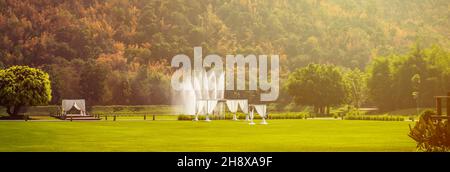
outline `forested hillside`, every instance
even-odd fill
[[[4,68],[14,65],[27,65],[43,69],[49,72],[52,84],[53,103],[59,102],[63,98],[87,98],[91,104],[170,104],[170,60],[175,54],[184,53],[192,57],[193,46],[202,46],[205,54],[216,53],[221,55],[230,54],[280,54],[283,77],[300,67],[304,67],[311,63],[332,64],[351,69],[365,70],[369,63],[381,56],[391,58],[393,54],[408,54],[413,46],[418,44],[422,47],[437,46],[435,54],[445,61],[450,47],[449,0],[276,0],[271,1],[255,0],[188,0],[38,0],[0,0],[0,67]],[[436,65],[441,75],[437,82],[442,87],[429,94],[441,93],[447,88],[446,75],[449,62],[442,66]],[[393,60],[392,64],[404,64]],[[410,106],[412,102],[406,102],[404,106]],[[428,55],[434,53],[429,49]],[[378,69],[372,66],[371,71]]]

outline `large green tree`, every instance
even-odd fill
[[[344,73],[344,81],[346,86],[347,98],[347,103],[352,105],[357,108],[360,108],[363,103],[367,100],[368,96],[367,81],[367,77],[366,73],[358,69],[354,69],[352,70],[346,70]]]
[[[395,104],[392,100],[393,100],[392,78],[390,65],[390,61],[386,58],[378,57],[380,58],[376,58],[368,68],[369,76],[367,84],[368,84],[369,94],[372,102],[376,105],[382,110],[389,110],[394,108]]]
[[[434,105],[434,96],[445,95],[450,88],[450,76],[447,71],[450,71],[450,53],[446,51],[438,46],[422,49],[419,45],[415,45],[409,52],[403,55],[393,55],[385,57],[377,57],[368,65],[368,83],[369,95],[371,102],[383,111],[395,109],[412,108],[417,106],[424,107],[429,107]]]
[[[25,106],[42,105],[48,103],[51,99],[51,88],[50,84],[49,75],[41,70],[25,66],[14,66],[7,69],[0,70],[0,105],[5,106],[7,113],[11,116],[17,116],[22,108]]]
[[[332,106],[338,105],[344,102],[346,95],[346,91],[342,75],[339,69],[333,65],[328,65],[310,64],[306,67],[298,69],[290,75],[287,84],[288,91],[293,98],[296,103],[306,105],[310,105],[315,107],[316,113],[329,113],[329,108]]]
[[[86,99],[86,101],[90,104],[101,104],[102,102],[102,97],[105,92],[106,81],[105,83],[105,81],[108,74],[106,68],[102,65],[98,64],[93,61],[89,61],[89,62],[85,64],[86,65],[82,67],[82,71],[80,75],[80,88],[82,98]]]

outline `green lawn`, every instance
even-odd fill
[[[268,125],[257,125],[251,126],[243,121],[213,121],[209,123],[201,121],[197,122],[187,121],[115,121],[78,122],[10,121],[0,121],[0,151],[415,151],[415,142],[407,136],[410,122],[360,121],[334,120],[270,120]]]

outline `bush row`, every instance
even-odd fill
[[[284,113],[278,113],[270,114],[268,117],[268,119],[306,119],[310,116],[308,112],[288,112]]]
[[[286,113],[279,113],[269,114],[267,119],[305,119],[309,116],[308,113],[302,112],[290,112]],[[219,116],[214,116],[210,115],[209,118],[212,120],[229,120],[233,119],[233,115],[229,114],[227,114],[223,117]],[[178,120],[192,120],[196,117],[192,115],[179,115],[178,118]],[[238,119],[243,120],[245,119],[245,115],[243,114],[238,114],[237,117]],[[200,115],[198,118],[200,120],[204,120],[206,117],[204,115]],[[258,114],[254,114],[254,119],[261,119],[261,118]]]
[[[376,116],[360,115],[348,115],[343,118],[346,120],[367,120],[384,121],[404,121],[405,119],[405,117],[399,116],[386,116],[384,115],[380,116]]]

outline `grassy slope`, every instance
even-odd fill
[[[137,121],[99,122],[22,122],[0,121],[0,151],[415,151],[415,142],[407,136],[409,122],[356,121],[326,120],[271,120],[267,126],[261,125],[250,126],[243,121],[236,122],[232,121],[214,121],[210,123],[185,121]]]

